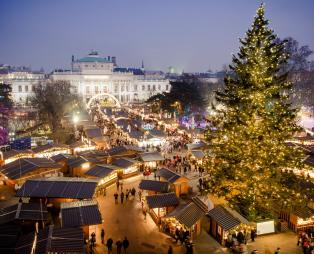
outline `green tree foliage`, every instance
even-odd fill
[[[71,93],[71,85],[66,81],[48,81],[35,87],[34,96],[32,99],[32,104],[38,108],[39,113],[41,121],[49,125],[53,133],[55,133],[61,125],[62,118],[65,114],[70,113],[77,111],[80,106],[80,99],[75,95]]]
[[[199,111],[203,110],[208,106],[207,95],[207,84],[203,83],[193,76],[186,75],[180,80],[171,82],[171,89],[169,93],[164,93],[153,96],[146,101],[149,102],[154,102],[159,103],[161,109],[171,112],[176,111],[181,113],[188,108],[191,111]]]
[[[241,44],[240,51],[237,56],[233,56],[233,63],[230,67],[233,71],[232,76],[225,77],[225,85],[223,90],[217,93],[217,100],[222,106],[215,121],[217,131],[214,136],[210,131],[206,134],[212,145],[213,156],[208,163],[208,170],[211,175],[211,183],[210,188],[216,195],[224,197],[229,204],[249,219],[254,220],[260,217],[272,215],[272,206],[274,202],[287,206],[292,204],[303,203],[304,199],[298,184],[293,184],[294,188],[288,185],[286,179],[287,174],[282,174],[283,170],[301,167],[301,153],[293,147],[285,144],[299,128],[296,123],[297,110],[293,109],[289,103],[289,94],[293,85],[287,81],[287,73],[281,73],[280,68],[287,60],[287,56],[284,51],[284,43],[275,43],[276,37],[268,26],[268,22],[264,17],[264,6],[258,8],[252,27],[247,32],[245,38],[240,40]],[[296,182],[300,181],[296,175],[288,174],[289,178]]]
[[[12,90],[11,85],[7,84],[0,84],[0,145],[6,144],[8,141],[8,132],[7,128],[8,128],[9,117],[11,113],[13,102],[11,96]]]

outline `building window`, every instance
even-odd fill
[[[168,92],[169,86],[169,85],[166,85],[166,89]]]
[[[137,91],[137,85],[134,85],[134,91]]]
[[[103,92],[106,93],[107,93],[107,86],[104,86],[103,88]],[[116,91],[115,90],[115,92],[116,92]]]
[[[95,89],[95,93],[98,94],[98,90],[99,92],[98,87],[99,86],[95,86],[94,89]]]
[[[161,85],[158,85],[158,89],[160,92],[161,88]]]
[[[121,85],[121,91],[124,92],[125,88],[124,90],[125,86],[124,85],[125,84]]]
[[[114,88],[114,92],[117,93],[118,91],[118,85],[115,85]]]
[[[32,90],[34,93],[35,89],[35,86],[33,84],[32,86]]]
[[[157,86],[153,85],[153,91],[156,91],[156,87]]]
[[[21,92],[22,92],[22,86],[18,86],[18,91]]]
[[[130,95],[128,95],[130,94],[126,95],[126,102],[129,102],[130,100]]]
[[[78,89],[75,85],[73,88],[74,93],[77,94],[78,93]]]
[[[146,86],[142,85],[142,91],[145,91],[145,87]]]
[[[88,67],[87,63],[85,66],[86,67]]]
[[[86,86],[86,94],[89,94],[90,93],[89,86]]]
[[[150,91],[150,85],[149,84],[147,88],[149,88],[146,90]]]
[[[128,93],[129,89],[129,85],[126,85],[126,90]]]
[[[25,92],[28,92],[28,85],[26,85],[25,88]]]

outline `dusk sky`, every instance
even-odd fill
[[[52,0],[48,1],[42,0],[0,0],[0,32],[1,36],[0,63],[19,66],[23,65],[38,69],[42,67],[48,72],[56,68],[69,68],[72,53],[77,58],[85,56],[92,49],[105,56],[116,56],[118,65],[122,66],[135,67],[140,66],[142,59],[147,69],[155,69],[166,70],[170,65],[186,71],[205,71],[209,69],[218,70],[225,64],[231,62],[231,54],[238,51],[238,38],[242,37],[251,24],[256,9],[262,1],[254,0],[161,0],[157,1],[139,0]],[[270,25],[281,38],[291,36],[299,41],[301,45],[307,44],[314,50],[314,0],[266,0],[266,17],[271,21]]]

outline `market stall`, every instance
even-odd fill
[[[143,161],[144,166],[146,166],[152,168],[156,168],[158,162],[164,161],[164,157],[158,152],[149,152],[141,154],[140,155],[140,160]]]
[[[160,224],[161,220],[162,217],[166,216],[169,212],[173,211],[176,206],[179,205],[179,200],[173,191],[172,193],[168,193],[153,195],[147,196],[146,199],[149,210],[152,217],[157,224]]]
[[[123,177],[128,177],[134,175],[136,175],[138,172],[138,166],[140,162],[131,158],[123,157],[124,158],[119,158],[114,160],[112,164],[120,169],[120,176]],[[119,177],[119,172],[118,175]]]

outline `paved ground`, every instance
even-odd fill
[[[101,244],[100,235],[100,231],[102,227],[105,229],[105,241],[110,237],[114,240],[114,244],[118,239],[122,239],[126,236],[130,240],[130,245],[127,254],[160,254],[167,253],[168,246],[172,245],[174,249],[174,254],[186,253],[184,248],[174,243],[170,237],[160,232],[158,228],[148,214],[145,222],[141,209],[141,205],[138,201],[138,197],[136,194],[136,200],[130,200],[123,204],[115,204],[113,195],[116,190],[116,185],[107,188],[107,192],[105,197],[99,197],[98,199],[103,219],[103,225],[91,227],[91,230],[96,230],[96,235],[97,241],[95,253],[107,253],[105,246]],[[259,249],[259,253],[272,254],[277,247],[281,247],[283,254],[302,254],[301,249],[296,246],[296,235],[291,232],[281,234],[275,234],[256,238],[256,242],[248,244],[248,253],[255,249]],[[211,237],[205,231],[195,240],[194,254],[216,254],[229,253],[229,249],[223,248]],[[143,176],[137,176],[124,181],[124,190],[134,187],[137,189],[140,180]],[[115,244],[113,253],[116,253]]]

